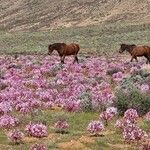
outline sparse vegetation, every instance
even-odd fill
[[[142,60],[136,64],[128,62],[127,58],[119,57],[118,50],[121,43],[149,45],[150,40],[149,3],[145,0],[142,1],[136,0],[54,0],[1,0],[0,11],[0,96],[0,150],[25,150],[37,148],[57,150],[91,150],[114,150],[134,150],[136,144],[141,148],[149,149],[150,131],[149,127],[150,123],[150,67]],[[66,65],[61,65],[57,64],[58,56],[47,56],[47,45],[54,42],[77,43],[81,46],[81,50],[79,55],[80,65],[70,65],[72,60],[66,57]],[[105,57],[100,57],[100,55],[105,55]],[[39,56],[33,55],[29,54],[36,54]]]
[[[118,24],[117,24],[114,24],[110,25],[106,25],[104,26],[100,25],[94,26],[80,27],[76,27],[57,29],[51,31],[41,32],[43,31],[35,32],[17,32],[19,33],[0,32],[1,33],[0,40],[0,46],[1,50],[0,53],[10,54],[21,53],[26,54],[26,53],[30,54],[34,53],[43,54],[47,54],[47,48],[48,44],[56,42],[63,42],[70,43],[74,42],[79,44],[81,48],[81,52],[79,53],[86,54],[97,54],[101,55],[108,54],[106,55],[118,54],[119,44],[122,43],[126,43],[143,44],[148,45],[149,41],[150,28],[149,27],[145,27],[145,28],[141,25]]]

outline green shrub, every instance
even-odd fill
[[[84,94],[83,92],[79,98],[81,102],[81,110],[84,112],[88,112],[93,110],[92,104],[92,100],[91,96],[89,92],[84,92]]]
[[[139,115],[143,115],[147,112],[150,111],[150,94],[144,94],[140,93],[140,91],[133,89],[127,92],[127,93],[122,90],[117,91],[116,94],[116,100],[115,105],[118,109],[119,114],[122,115],[123,115],[125,111],[129,108],[133,108],[137,110],[139,114]]]

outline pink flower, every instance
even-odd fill
[[[63,107],[64,109],[65,110],[69,112],[75,112],[80,110],[80,101],[71,100],[67,100],[69,101],[66,101]]]
[[[127,119],[131,120],[133,122],[139,117],[137,111],[134,109],[130,109],[126,110],[126,112],[124,114],[124,118]]]
[[[141,129],[136,125],[131,123],[132,124],[128,124],[128,125],[124,127],[123,134],[123,138],[128,142],[133,141],[137,141],[147,138],[148,136],[145,131],[144,131]]]
[[[115,127],[122,130],[127,126],[130,124],[132,124],[134,123],[130,120],[123,118],[124,119],[117,120],[115,124]]]
[[[114,73],[112,76],[114,81],[115,81],[119,82],[123,80],[123,73],[121,72],[117,72],[119,73]]]
[[[106,110],[106,112],[110,113],[114,115],[118,114],[117,113],[117,108],[113,107],[108,107]]]
[[[123,129],[123,124],[122,120],[117,120],[115,124],[115,127],[121,129]]]
[[[136,67],[132,67],[131,66],[130,71],[131,74],[136,73],[139,69]]]
[[[0,117],[0,128],[9,129],[16,126],[19,122],[20,121],[16,118],[8,115],[4,115]]]
[[[62,120],[60,120],[56,122],[54,126],[56,129],[60,129],[61,130],[66,129],[70,126],[69,125],[66,121]]]
[[[12,111],[12,107],[10,103],[6,101],[4,101],[0,103],[0,114],[6,114]]]
[[[14,131],[10,131],[7,136],[10,141],[16,144],[18,144],[22,142],[24,135],[21,131],[17,130],[12,130]]]
[[[147,84],[142,84],[140,87],[141,92],[143,93],[147,93],[150,89],[149,85]]]
[[[88,131],[93,134],[96,134],[102,131],[103,129],[104,131],[104,126],[102,122],[100,121],[94,121],[90,122],[87,128]]]
[[[108,124],[108,120],[111,120],[113,118],[114,114],[110,112],[106,111],[102,112],[100,115],[100,119],[104,120],[106,124],[107,126]]]
[[[145,116],[146,120],[149,121],[150,121],[150,110]]]
[[[36,123],[38,124],[33,123],[29,123],[26,127],[25,130],[28,135],[39,138],[46,137],[48,134],[47,127],[41,123]]]

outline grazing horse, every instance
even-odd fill
[[[61,59],[61,63],[65,63],[64,62],[65,57],[70,55],[74,55],[74,61],[73,63],[77,62],[78,64],[78,59],[77,55],[80,49],[79,45],[74,43],[72,43],[69,45],[68,45],[64,43],[53,43],[55,44],[50,44],[48,47],[48,53],[50,56],[54,49],[55,50],[58,52],[58,53]]]
[[[133,59],[137,60],[135,61],[138,62],[137,57],[142,57],[143,55],[146,59],[147,57],[147,62],[145,63],[150,63],[150,47],[148,46],[137,46],[133,44],[132,45],[122,44],[121,45],[121,46],[119,50],[119,53],[121,53],[125,51],[125,50],[129,52],[131,55],[132,56],[131,61],[132,63]]]

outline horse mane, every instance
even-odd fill
[[[51,45],[51,47],[57,50],[61,49],[63,45],[64,48],[66,45],[65,43],[55,43]]]
[[[136,45],[134,44],[121,44],[121,47],[125,50],[129,52],[131,52],[132,51],[135,46],[136,48]]]

